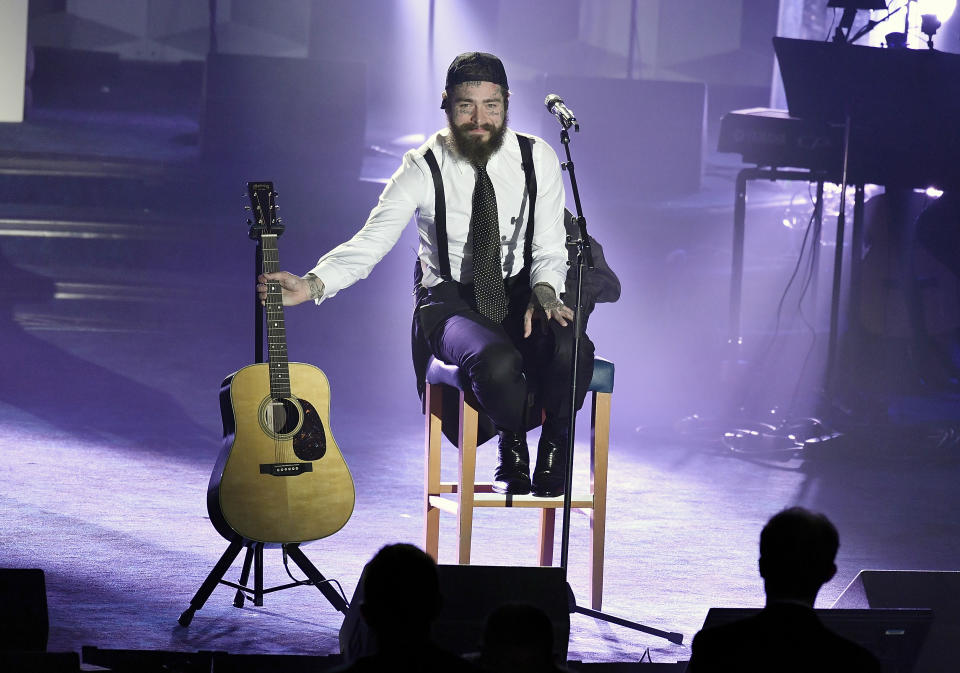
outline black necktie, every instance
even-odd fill
[[[493,186],[487,173],[485,166],[476,165],[476,179],[472,202],[472,212],[470,226],[473,237],[473,274],[474,296],[478,312],[498,323],[502,321],[507,313],[507,304],[502,275],[501,249],[496,198]]]

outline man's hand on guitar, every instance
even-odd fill
[[[317,299],[322,297],[324,287],[322,282],[317,276],[310,274],[304,277],[299,277],[284,271],[269,273],[264,273],[258,276],[257,291],[261,303],[265,303],[268,291],[268,283],[279,283],[283,306],[290,306],[302,303],[311,299]]]
[[[567,326],[567,321],[572,321],[574,317],[573,311],[558,298],[554,289],[546,283],[539,283],[534,286],[530,301],[524,316],[524,338],[529,337],[532,332],[532,321],[536,319],[540,320],[542,331],[547,332],[547,324],[551,319],[555,320],[562,326]]]

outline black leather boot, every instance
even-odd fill
[[[498,493],[518,495],[526,494],[530,492],[531,485],[529,473],[529,456],[525,433],[515,433],[502,430],[499,434],[499,448],[498,464],[495,471],[492,490]]]
[[[538,450],[531,491],[532,495],[539,497],[553,497],[563,495],[566,477],[566,472],[568,441],[568,429],[552,430],[545,424],[538,446]]]

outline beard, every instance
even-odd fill
[[[459,154],[473,164],[485,165],[490,156],[500,149],[503,143],[507,125],[507,118],[505,113],[503,122],[499,127],[489,124],[480,125],[468,122],[457,127],[448,116],[448,125],[451,131],[454,146]],[[488,131],[489,137],[485,140],[469,133],[476,129],[482,129]]]

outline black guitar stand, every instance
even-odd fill
[[[569,146],[570,140],[568,129],[572,124],[579,131],[575,118],[557,115],[562,126],[561,141],[565,151],[566,161],[560,165],[569,175],[576,208],[576,222],[580,232],[575,241],[568,235],[567,246],[576,250],[574,304],[574,338],[570,377],[569,420],[561,541],[561,565],[565,580],[567,576],[570,527],[570,515],[572,507],[572,489],[576,410],[576,385],[582,325],[581,320],[581,294],[584,268],[593,268],[592,255],[585,219],[583,215],[573,162]],[[568,600],[570,612],[581,614],[665,639],[675,644],[683,644],[683,635],[675,632],[668,632],[577,605],[572,590],[567,582]]]
[[[191,600],[190,605],[179,617],[178,622],[181,626],[188,626],[197,610],[201,609],[218,584],[224,584],[237,590],[234,600],[234,607],[243,607],[246,598],[251,597],[255,606],[263,606],[263,594],[304,585],[315,585],[334,607],[345,615],[349,606],[345,597],[331,586],[331,581],[324,577],[299,547],[299,543],[291,543],[269,546],[279,546],[282,550],[285,568],[287,556],[307,575],[308,580],[295,580],[290,583],[267,588],[263,587],[263,551],[265,544],[237,536],[230,539],[229,545]],[[254,363],[263,363],[264,319],[263,306],[255,294],[254,299],[255,331]],[[258,225],[248,220],[250,226],[249,237],[256,241],[254,278],[258,275],[262,267],[263,255]],[[223,577],[245,545],[247,549],[238,583],[227,581]],[[247,585],[252,565],[254,573],[254,585],[252,589]],[[283,230],[282,224],[275,224],[272,230],[279,236]]]
[[[222,584],[238,589],[233,602],[235,607],[243,607],[246,597],[251,597],[255,606],[263,606],[263,594],[303,585],[315,585],[337,610],[346,614],[348,607],[346,599],[331,586],[331,582],[325,578],[299,548],[297,543],[281,545],[284,555],[292,559],[307,576],[309,580],[293,582],[268,588],[263,588],[263,543],[236,538],[232,540],[191,601],[189,607],[179,616],[178,623],[182,626],[188,626],[197,610],[201,609],[218,584]],[[238,584],[222,579],[245,544],[247,549]],[[254,568],[254,589],[247,586],[252,564]]]

